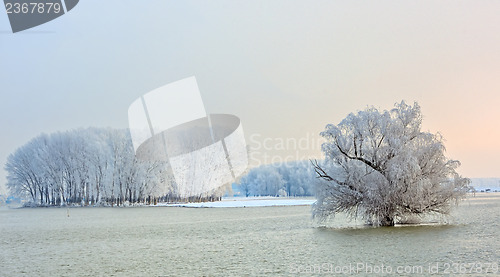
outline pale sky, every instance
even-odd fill
[[[2,130],[0,141],[0,162],[2,169],[9,154],[38,134],[84,127],[127,127],[127,108],[136,98],[158,87],[189,76],[195,75],[208,113],[230,113],[240,117],[249,144],[260,154],[254,157],[263,161],[263,152],[275,157],[296,156],[310,158],[322,156],[316,143],[306,149],[267,150],[255,148],[266,139],[273,143],[286,139],[316,138],[327,123],[337,124],[348,114],[372,105],[382,109],[390,109],[394,103],[403,100],[420,102],[424,116],[424,130],[441,133],[446,138],[447,156],[462,162],[459,172],[467,177],[500,177],[500,48],[500,1],[253,1],[123,1],[82,0],[72,11],[56,20],[23,32],[12,34],[6,13],[0,8],[0,126]],[[0,193],[4,193],[5,172],[0,170]]]

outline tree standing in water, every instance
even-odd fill
[[[460,165],[459,161],[447,159],[444,155],[445,149],[441,135],[421,131],[422,115],[418,104],[408,105],[403,101],[390,111],[380,111],[372,107],[348,116],[336,126],[329,124],[321,134],[326,140],[321,149],[325,154],[325,163],[320,165],[317,161],[312,162],[320,180],[316,186],[317,201],[313,207],[313,216],[323,219],[338,213],[345,213],[355,218],[359,217],[376,226],[392,226],[396,223],[431,213],[440,214],[448,214],[452,203],[462,199],[470,188],[469,179],[461,177],[455,170]]]

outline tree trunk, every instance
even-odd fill
[[[386,215],[381,221],[381,226],[394,226],[395,222],[394,221],[394,217],[389,215]]]

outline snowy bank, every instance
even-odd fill
[[[246,198],[240,197],[236,197],[234,198],[225,198],[221,201],[213,202],[187,203],[179,203],[173,204],[163,203],[159,203],[155,206],[183,207],[204,208],[217,208],[240,207],[258,207],[281,206],[297,206],[312,205],[316,200],[313,198],[299,198],[257,197],[250,197]]]

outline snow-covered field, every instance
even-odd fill
[[[211,202],[189,203],[159,203],[156,205],[149,205],[152,206],[185,207],[200,208],[215,208],[258,207],[281,206],[303,206],[312,205],[316,200],[312,197],[299,197],[295,198],[277,197],[231,197],[229,198],[223,198],[222,201]],[[489,194],[486,192],[482,193],[478,191],[476,194],[477,195]],[[494,192],[493,190],[490,192]]]
[[[313,198],[294,198],[272,197],[250,197],[246,198],[240,197],[235,197],[233,198],[225,198],[221,201],[213,202],[189,203],[181,203],[173,204],[159,203],[155,206],[187,207],[200,208],[210,208],[243,207],[253,207],[276,206],[288,206],[309,205],[313,204],[316,200]]]

